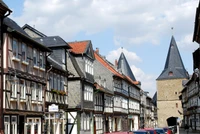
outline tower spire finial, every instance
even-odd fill
[[[173,35],[173,29],[175,28],[171,27],[172,33],[172,37]]]
[[[123,47],[121,47],[121,52],[123,52]]]

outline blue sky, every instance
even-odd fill
[[[192,53],[198,48],[198,44],[192,41],[194,26],[196,8],[198,5],[199,0],[147,0],[143,1],[139,0],[128,0],[124,1],[118,0],[44,0],[17,0],[13,1],[7,0],[3,0],[13,12],[10,17],[22,27],[26,23],[34,27],[43,33],[50,36],[57,35],[61,36],[65,41],[70,42],[70,41],[91,40],[93,45],[93,49],[99,48],[101,54],[107,58],[110,62],[114,63],[114,60],[119,58],[120,53],[123,51],[137,80],[141,81],[143,90],[150,92],[150,96],[153,96],[156,90],[156,79],[160,74],[164,68],[166,58],[172,34],[174,36],[178,46],[184,64],[190,75],[193,70]],[[173,32],[171,29],[173,26]]]

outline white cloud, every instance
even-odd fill
[[[58,35],[68,41],[81,32],[91,35],[91,34],[98,33],[107,29],[108,28],[113,30],[113,41],[117,47],[131,48],[135,45],[162,45],[162,41],[169,38],[173,33],[179,46],[180,49],[190,50],[197,46],[192,44],[192,36],[193,32],[196,8],[198,5],[199,0],[148,0],[144,1],[138,0],[124,0],[126,1],[118,0],[24,0],[23,13],[19,16],[10,15],[14,20],[22,26],[27,23],[47,35]],[[152,91],[156,88],[154,83],[156,76],[144,73],[141,68],[135,66],[143,60],[135,53],[123,49],[127,59],[137,79],[141,80],[143,89]],[[118,59],[122,49],[118,49],[112,51],[106,56],[109,61],[114,62],[115,59]],[[175,27],[172,33],[171,27]],[[108,46],[101,46],[106,48]]]
[[[22,16],[12,16],[16,21],[22,25],[26,23],[31,25],[35,25],[37,29],[45,33],[52,35],[59,35],[65,39],[69,39],[73,38],[76,34],[82,31],[87,34],[97,33],[104,30],[109,27],[113,29],[115,38],[116,45],[136,45],[144,43],[147,44],[160,44],[160,37],[168,35],[169,37],[171,27],[175,28],[177,35],[183,37],[183,33],[191,34],[192,30],[195,11],[199,0],[192,0],[188,1],[182,0],[146,0],[148,1],[134,0],[135,1],[129,0],[124,1],[118,0],[110,0],[108,1],[102,0],[52,0],[25,0],[23,10]]]
[[[106,57],[106,59],[107,59],[112,63],[117,59],[118,60],[121,53],[122,52],[123,52],[126,58],[130,65],[133,64],[135,64],[143,61],[141,59],[139,56],[138,57],[136,53],[128,51],[128,50],[124,48],[123,49],[121,48],[116,49],[118,50],[114,50],[110,51]]]

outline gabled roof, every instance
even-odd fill
[[[96,54],[98,53],[94,51],[94,55],[96,60],[97,60],[105,67],[110,71],[116,76],[121,77],[119,78],[123,78],[123,76],[112,67],[104,60],[106,59],[104,59],[98,54]]]
[[[91,58],[94,59],[94,55],[91,41],[90,40],[87,40],[83,41],[78,41],[72,42],[68,42],[69,46],[73,49],[70,49],[70,51],[72,54],[79,55],[84,55],[82,54],[86,55]]]
[[[1,16],[5,15],[7,11],[9,12],[6,16],[10,14],[12,12],[9,8],[3,1],[4,0],[0,0],[0,10],[1,8],[0,13]]]
[[[130,77],[133,81],[136,81],[135,76],[134,76],[130,67],[123,52],[122,52],[118,61],[118,64],[117,69],[121,71],[122,71],[123,74]]]
[[[164,69],[160,75],[157,79],[157,80],[168,79],[185,78],[189,78],[188,73],[185,68],[182,61],[177,45],[175,40],[173,36],[172,36],[168,52],[167,58],[166,60]]]
[[[33,39],[40,43],[45,45],[46,46],[50,48],[55,47],[64,47],[68,49],[70,49],[71,48],[68,43],[64,41],[61,37],[57,36],[51,36],[47,37],[35,38]]]
[[[30,30],[36,34],[41,37],[47,37],[47,36],[34,28],[27,24],[25,24],[22,28],[22,29],[26,29],[26,28]]]
[[[69,50],[73,53],[77,54],[81,54],[86,53],[87,48],[91,41],[89,40],[85,40],[87,41],[82,41],[68,42],[68,43],[71,47],[73,49]]]
[[[5,25],[13,29],[14,30],[18,31],[20,33],[25,35],[26,36],[30,37],[17,23],[8,17],[6,17],[6,19],[5,17],[3,21],[4,25]]]
[[[35,48],[36,47],[39,47],[42,51],[46,51],[51,52],[51,49],[50,49],[46,47],[40,43],[39,43],[31,38],[16,22],[11,19],[7,17],[3,19],[3,24],[8,27],[6,28],[7,32],[12,33],[12,34],[17,36],[24,40],[29,41],[27,42],[31,42],[30,44],[34,43]]]

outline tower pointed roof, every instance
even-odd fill
[[[166,60],[164,69],[160,75],[157,79],[158,80],[164,79],[168,79],[185,78],[189,78],[188,73],[185,68],[180,55],[176,42],[173,36],[172,36],[168,52],[167,58]]]
[[[118,61],[118,64],[117,69],[120,70],[121,70],[121,71],[124,75],[129,76],[133,81],[137,81],[136,80],[129,65],[123,52],[122,52]]]

